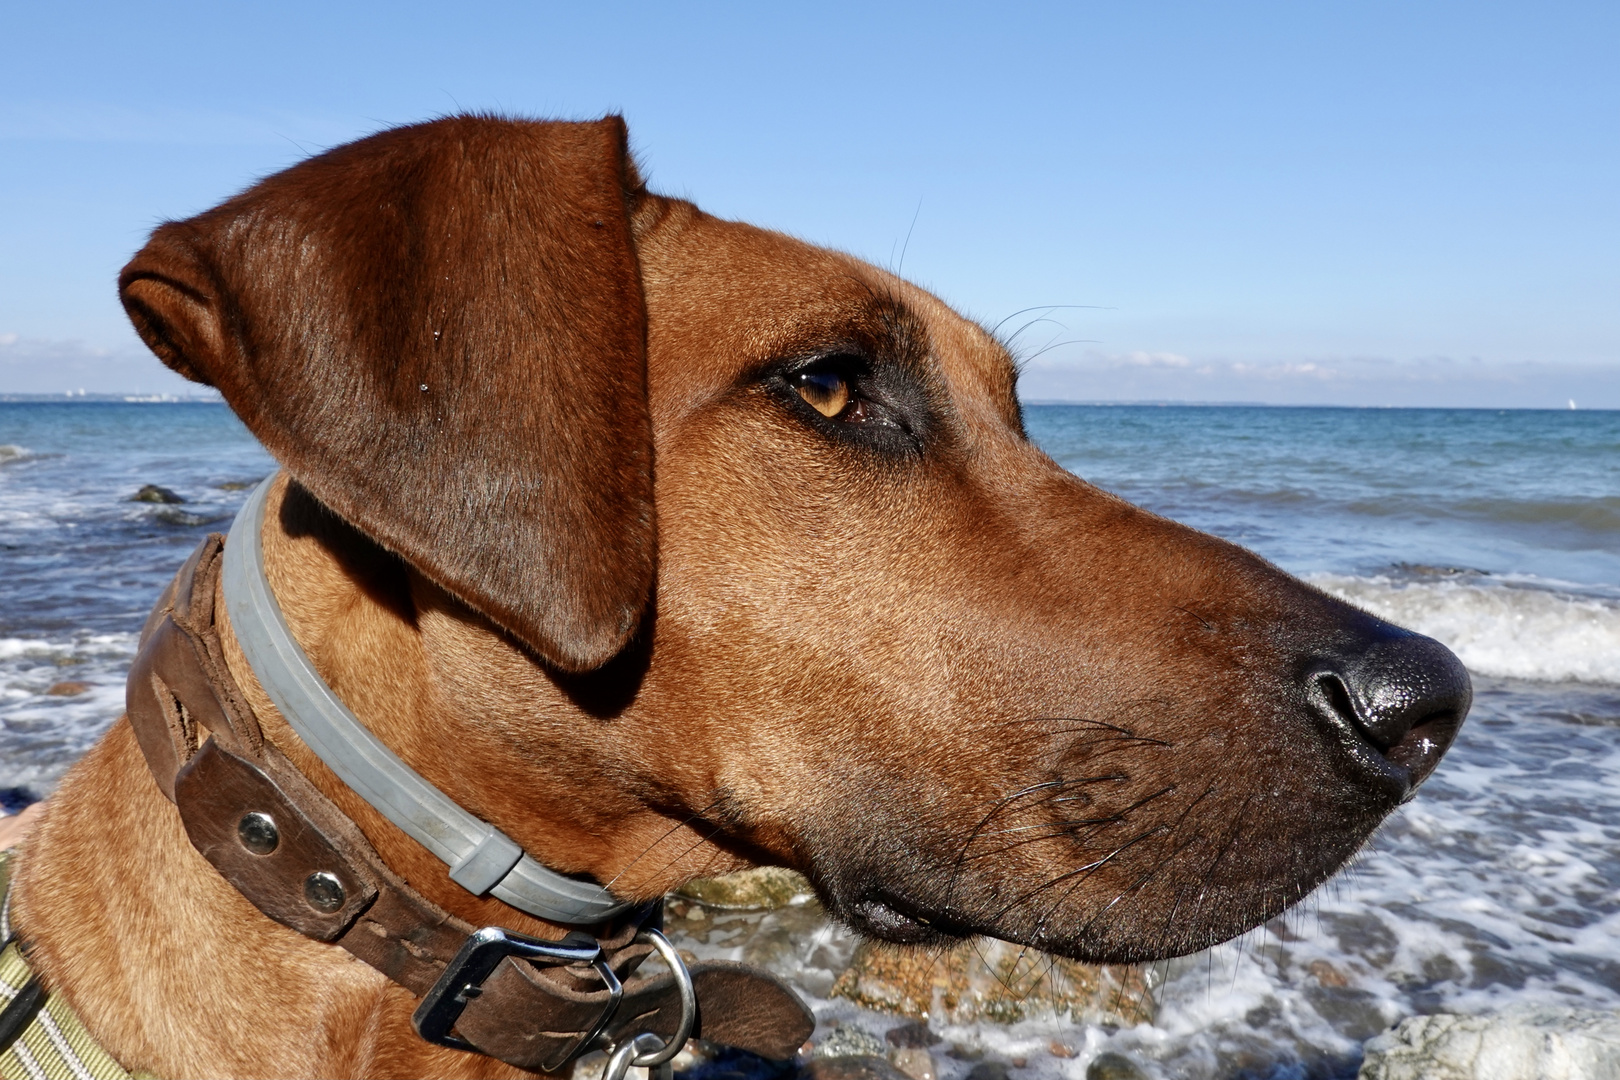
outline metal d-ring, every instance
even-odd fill
[[[643,928],[635,937],[636,942],[652,945],[667,965],[676,983],[681,1003],[681,1018],[675,1033],[667,1042],[654,1051],[634,1057],[629,1063],[637,1067],[651,1067],[663,1064],[676,1056],[689,1039],[697,1017],[697,1001],[690,973],[676,949],[660,931],[652,928]],[[639,1041],[640,1036],[631,1041],[632,1045]]]
[[[609,1047],[609,1055],[601,1080],[624,1080],[629,1067],[650,1068],[665,1066],[679,1053],[689,1039],[697,1017],[697,1001],[690,973],[676,949],[659,930],[644,927],[635,937],[635,942],[651,945],[668,966],[676,984],[681,1004],[681,1017],[675,1032],[668,1041],[650,1032],[643,1032]],[[659,1069],[660,1075],[668,1075],[669,1068]]]
[[[611,1052],[605,1065],[602,1080],[625,1080],[628,1070],[639,1055],[651,1057],[656,1056],[671,1048],[681,1045],[673,1042],[666,1045],[660,1037],[650,1032],[644,1032],[617,1045]],[[664,1075],[673,1075],[667,1065],[658,1071],[662,1080]]]

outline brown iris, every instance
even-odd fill
[[[851,395],[848,382],[841,376],[831,372],[815,371],[798,374],[794,380],[795,388],[802,398],[825,417],[832,418],[842,413],[850,401]]]

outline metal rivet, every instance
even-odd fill
[[[304,884],[304,891],[307,902],[316,910],[325,913],[333,913],[342,907],[345,900],[345,892],[341,883],[334,874],[324,871],[319,871],[309,875]]]
[[[254,811],[242,816],[238,826],[238,836],[242,846],[252,853],[258,855],[267,855],[275,851],[279,844],[279,831],[274,821],[268,814]]]

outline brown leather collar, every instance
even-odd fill
[[[267,917],[317,940],[340,946],[418,996],[429,995],[449,969],[474,951],[476,928],[430,902],[389,869],[354,824],[263,736],[259,723],[224,663],[215,615],[215,587],[225,538],[213,533],[192,554],[148,618],[127,686],[128,716],[156,783],[176,805],[193,846]],[[588,1049],[648,1031],[669,1040],[679,1028],[682,1011],[678,986],[670,973],[648,978],[633,973],[652,948],[635,940],[638,930],[662,922],[661,903],[599,928],[595,939],[573,933],[570,942],[601,944],[597,965],[562,960],[546,966],[507,954],[472,992],[455,989],[454,1034],[434,1041],[466,1047],[524,1069],[554,1069]],[[786,984],[760,969],[726,961],[688,964],[699,1007],[695,1035],[771,1058],[790,1058],[813,1030],[814,1018]],[[603,967],[624,984],[618,1001],[604,983]]]

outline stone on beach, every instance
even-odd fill
[[[1147,1074],[1129,1058],[1121,1054],[1109,1051],[1097,1055],[1088,1065],[1085,1075],[1086,1080],[1147,1080]]]
[[[1358,1080],[1610,1080],[1620,1076],[1620,1012],[1577,1009],[1549,1006],[1527,1006],[1479,1016],[1440,1014],[1407,1018],[1391,1031],[1367,1042]]]
[[[913,1080],[938,1080],[938,1068],[931,1053],[925,1049],[917,1047],[898,1047],[889,1052],[891,1060],[897,1069]]]
[[[969,1023],[981,1020],[1002,1024],[1040,1016],[1067,1016],[1076,1021],[1131,1026],[1151,1019],[1155,1007],[1147,980],[1135,967],[1097,967],[988,939],[966,942],[944,952],[890,947],[870,942],[856,943],[846,929],[829,927],[809,883],[800,875],[776,867],[692,882],[671,895],[668,930],[704,955],[720,945],[728,958],[759,964],[821,996],[842,997],[871,1010],[920,1021],[887,1033],[893,1047],[925,1049],[935,1041],[926,1022]],[[909,1062],[921,1071],[919,1058]]]
[[[843,1023],[835,1026],[814,1048],[814,1056],[818,1058],[873,1056],[883,1056],[886,1050],[884,1041],[866,1029],[856,1024]]]
[[[925,1022],[913,1021],[890,1029],[884,1034],[885,1041],[894,1048],[925,1048],[936,1045],[942,1041],[941,1037],[932,1031]]]
[[[713,908],[748,910],[773,910],[814,897],[814,890],[806,879],[793,871],[778,867],[760,867],[724,876],[692,881],[676,890],[676,895],[694,900]]]
[[[805,1064],[799,1075],[806,1080],[911,1080],[884,1057],[864,1055],[823,1058],[817,1058]]]
[[[805,1070],[807,1074],[829,1080],[894,1080],[897,1074],[912,1080],[938,1080],[938,1069],[932,1055],[922,1044],[927,1039],[913,1032],[905,1032],[897,1040],[890,1031],[883,1040],[858,1024],[839,1023],[813,1047],[810,1066]],[[908,1029],[920,1025],[904,1025]]]
[[[831,994],[877,1011],[958,1024],[984,1020],[1005,1024],[1040,1015],[1067,1015],[1078,1021],[1129,1026],[1150,1020],[1154,1009],[1149,986],[1139,971],[1129,967],[1095,966],[1052,956],[999,941],[978,938],[944,951],[899,948],[867,942],[856,948],[851,964],[836,981]]]

